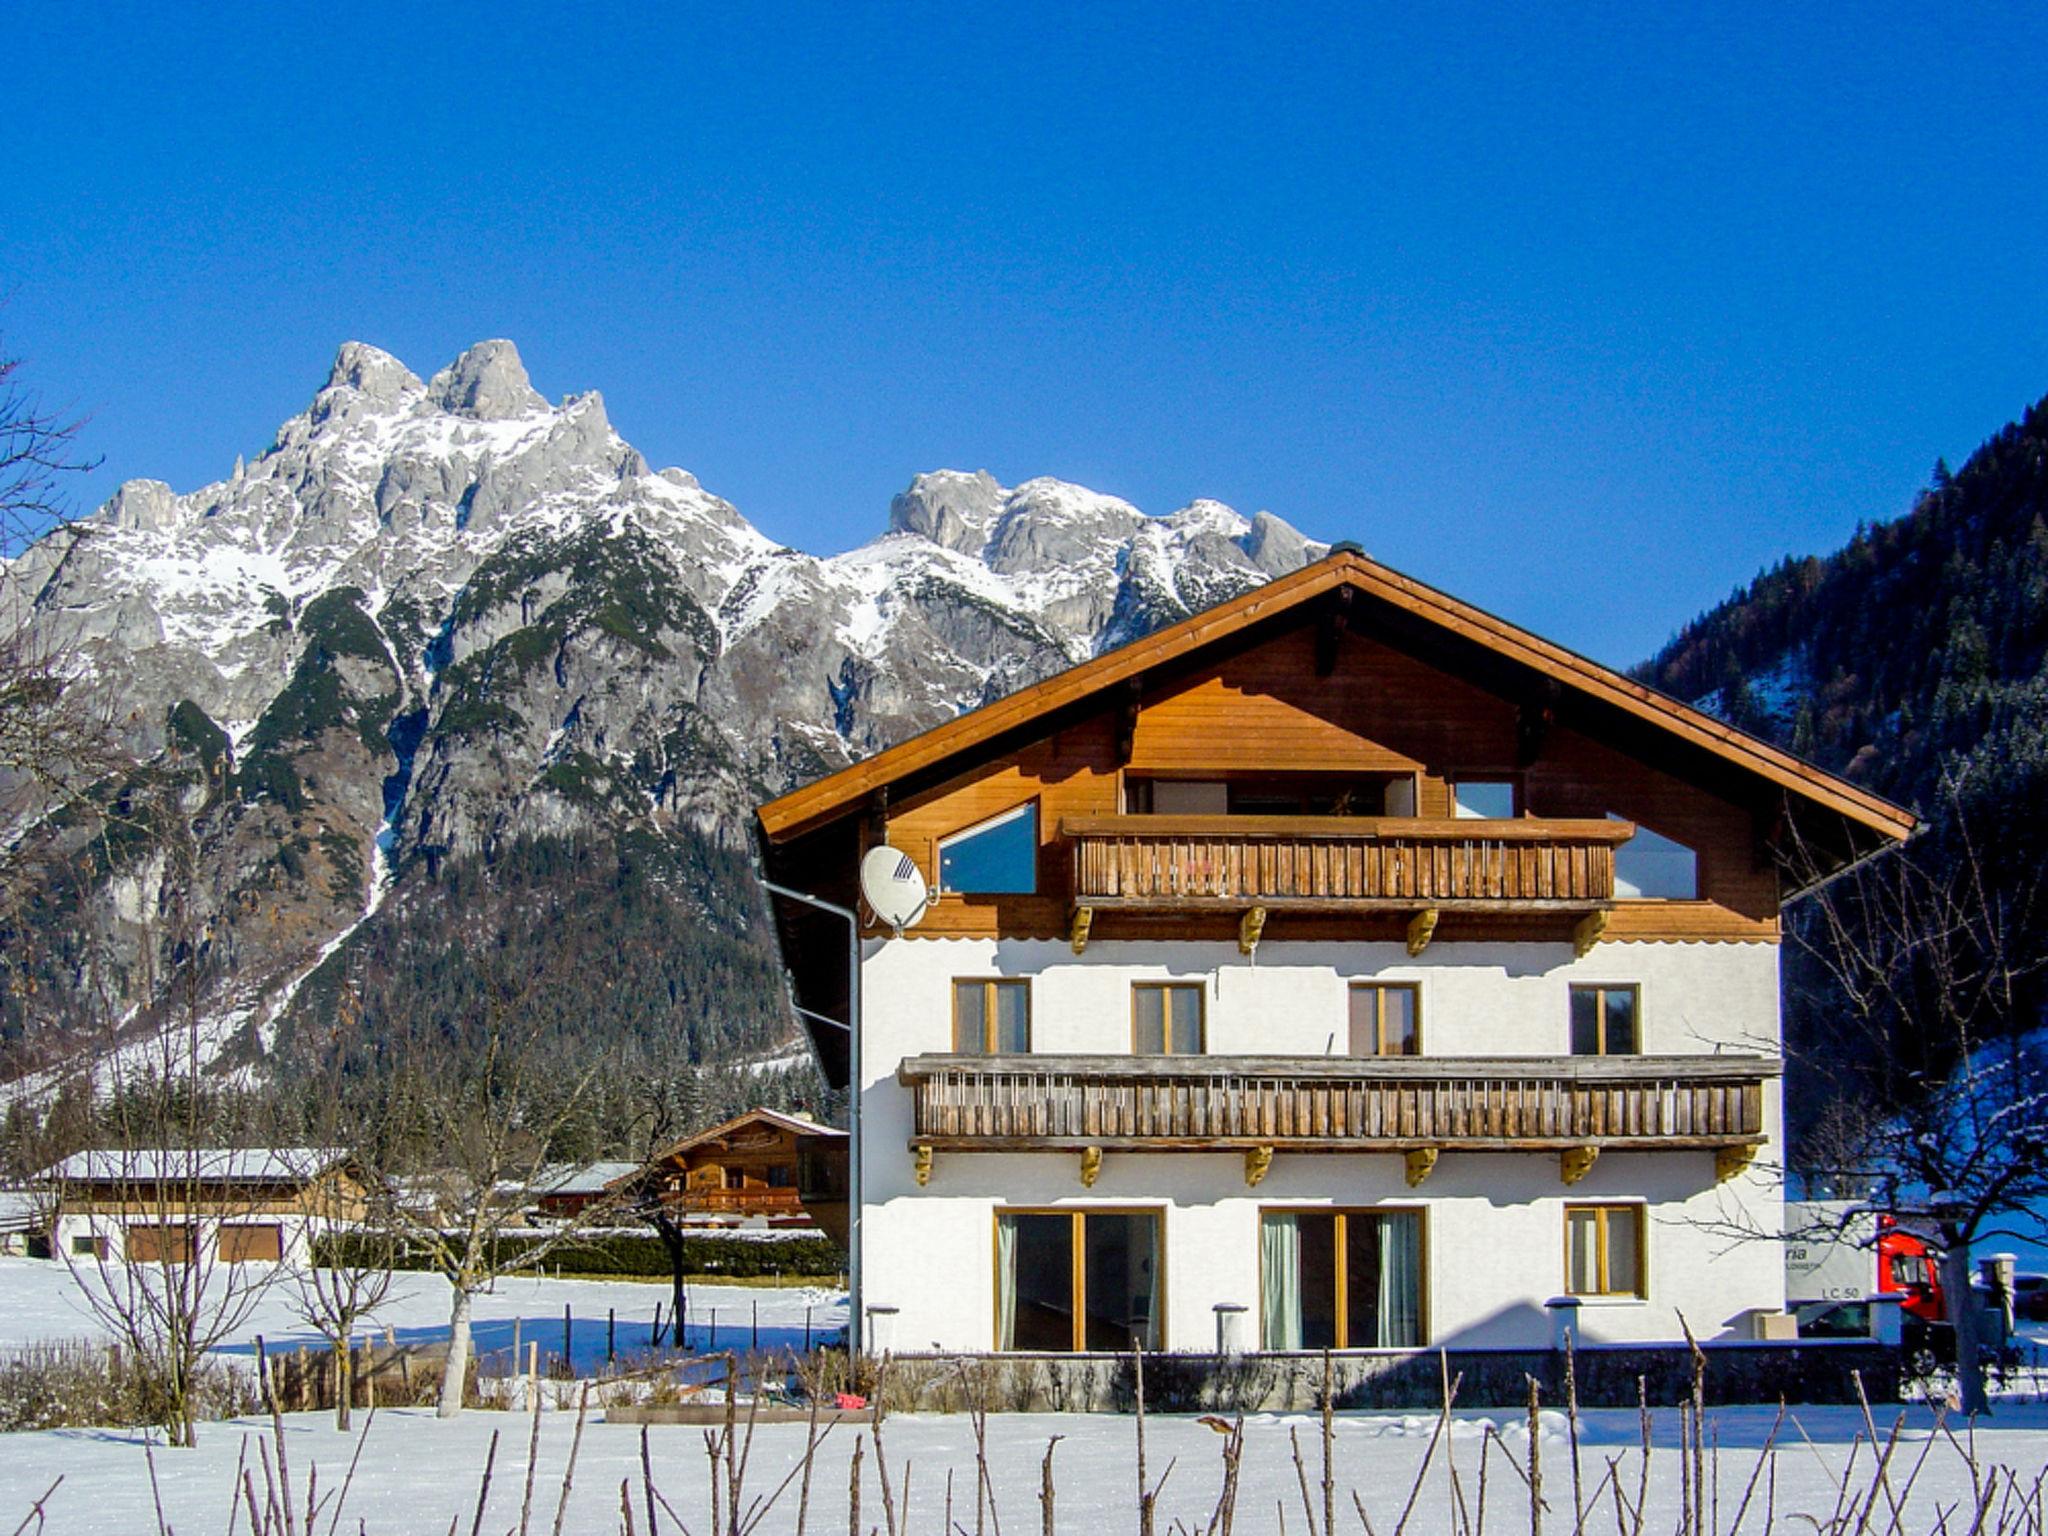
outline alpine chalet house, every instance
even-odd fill
[[[828,1078],[859,1090],[855,1247],[866,1345],[906,1352],[1549,1350],[1564,1314],[1588,1344],[1760,1337],[1786,1300],[1780,1244],[1730,1241],[1728,1229],[1781,1230],[1779,910],[1809,884],[1910,835],[1911,814],[1710,717],[1341,547],[1319,562],[778,798],[757,812],[770,881],[854,909],[862,854],[886,842],[915,862],[936,896],[900,934],[860,907],[860,1044],[847,1047],[848,924],[787,895],[775,901],[782,948]]]

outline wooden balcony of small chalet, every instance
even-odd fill
[[[1216,815],[1192,816],[1154,814],[1065,818],[1059,829],[1072,848],[1077,941],[1096,912],[1128,911],[1156,915],[1238,914],[1247,942],[1255,942],[1267,912],[1408,914],[1410,951],[1426,946],[1440,913],[1553,914],[1577,920],[1576,938],[1582,950],[1596,938],[1615,899],[1615,849],[1637,830],[1621,820]]]
[[[1081,1152],[1083,1183],[1091,1183],[1103,1152],[1238,1151],[1245,1154],[1247,1183],[1257,1184],[1275,1152],[1381,1152],[1406,1154],[1410,1184],[1420,1184],[1442,1152],[1547,1152],[1559,1154],[1565,1183],[1575,1183],[1602,1151],[1712,1151],[1720,1178],[1741,1170],[1764,1140],[1764,1084],[1782,1072],[1778,1059],[1751,1055],[1525,1057],[1521,1058],[961,1055],[927,1054],[904,1059],[896,1074],[914,1098],[913,1154],[922,1183],[937,1152]]]

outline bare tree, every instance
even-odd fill
[[[324,1165],[307,1169],[305,1212],[316,1234],[308,1262],[292,1269],[289,1288],[293,1311],[326,1340],[330,1351],[336,1403],[336,1429],[350,1431],[354,1393],[353,1346],[358,1332],[392,1293],[406,1242],[397,1223],[392,1191],[385,1180],[368,1172],[365,1148],[374,1144],[357,1116],[346,1107],[339,1083],[330,1078],[319,1095],[312,1136]],[[344,994],[344,1010],[353,1007],[353,996]]]
[[[1970,1249],[1979,1242],[2041,1227],[2036,1212],[2048,1198],[2048,1061],[2037,1035],[2042,1019],[2044,963],[2037,880],[2017,884],[1989,877],[1986,850],[1974,839],[1959,779],[1946,780],[1936,829],[1912,849],[1860,866],[1817,893],[1793,934],[1821,981],[1801,1002],[1818,1038],[1804,1042],[1805,1065],[1831,1100],[1816,1122],[1827,1144],[1824,1159],[1872,1193],[1871,1204],[1927,1238],[1938,1251],[1964,1412],[1987,1411],[1979,1336],[1980,1301],[1970,1282]]]

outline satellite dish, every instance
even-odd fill
[[[872,849],[863,857],[859,872],[860,890],[868,905],[878,918],[899,932],[917,922],[929,904],[929,893],[923,877],[910,856],[890,846],[884,845]]]

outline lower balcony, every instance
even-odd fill
[[[904,1059],[896,1075],[914,1096],[914,1132],[910,1143],[922,1181],[935,1152],[1072,1151],[1083,1153],[1083,1183],[1104,1151],[1241,1150],[1247,1155],[1247,1181],[1255,1185],[1274,1152],[1388,1152],[1409,1154],[1410,1183],[1420,1183],[1443,1151],[1548,1151],[1560,1154],[1566,1182],[1575,1182],[1602,1150],[1713,1150],[1722,1178],[1740,1170],[1764,1139],[1764,1083],[1782,1072],[1776,1058],[1731,1055],[1483,1058],[983,1056],[929,1054]]]

